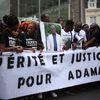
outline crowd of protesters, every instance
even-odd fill
[[[0,21],[0,51],[3,52],[7,52],[11,51],[19,53],[23,52],[25,50],[29,50],[33,52],[34,53],[37,51],[35,50],[39,50],[42,52],[44,48],[44,45],[42,41],[40,29],[39,23],[38,23],[35,21],[27,21],[19,22],[18,18],[14,15],[12,14],[8,14],[10,15],[6,15],[2,18],[4,19]],[[47,38],[47,47],[49,51],[62,51],[67,50],[65,51],[72,49],[70,50],[82,49],[86,49],[90,47],[97,46],[97,47],[100,46],[100,28],[98,24],[94,23],[93,22],[90,26],[87,24],[82,24],[81,22],[77,21],[70,20],[66,20],[61,17],[60,17],[54,22],[61,24],[62,29],[61,30],[61,35],[57,34],[56,29],[57,28],[53,25],[49,28],[51,28],[52,35],[51,33]],[[44,22],[51,22],[50,20],[50,16],[47,14],[43,14],[41,17],[41,21]],[[53,91],[51,93],[53,97],[58,97],[58,95]],[[42,94],[38,94],[39,98],[42,98]],[[20,100],[25,100],[25,98],[20,98]],[[28,99],[29,100],[30,97],[27,97]],[[54,39],[56,38],[57,40]],[[59,44],[58,46],[56,45]]]

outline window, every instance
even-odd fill
[[[95,2],[95,0],[90,0],[90,2]]]
[[[90,7],[94,7],[94,3],[92,1],[90,4]]]
[[[96,16],[92,16],[91,18],[90,16],[90,23],[96,23]]]
[[[96,8],[97,2],[97,0],[89,0],[88,4],[88,8]]]

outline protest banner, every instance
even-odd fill
[[[2,54],[0,57],[0,99],[9,99],[27,95],[39,93],[53,90],[70,87],[70,86],[74,86],[86,83],[98,81],[100,80],[100,47],[95,47],[85,50],[70,50],[62,52],[44,52],[40,54],[40,52],[33,53],[30,51],[26,51],[22,53],[7,52],[3,53]]]

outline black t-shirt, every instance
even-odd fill
[[[33,38],[26,33],[25,32],[26,40],[26,47],[32,47],[37,48],[37,40],[34,38]]]
[[[5,45],[6,47],[19,46],[25,46],[25,38],[24,34],[19,34],[17,38],[16,38],[12,36],[10,31],[8,30],[10,29],[5,29],[0,36],[0,43],[6,44]]]
[[[36,33],[33,33],[31,37],[28,33],[25,33],[26,41],[26,47],[30,47],[37,48],[38,51],[40,48],[43,48],[43,44],[41,40],[40,35]]]
[[[95,31],[97,32],[94,34],[95,39],[96,37],[97,45],[100,45],[100,30],[99,31]]]

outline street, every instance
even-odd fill
[[[28,98],[24,100],[100,100],[100,82],[93,82],[95,83],[90,83],[78,86],[76,86],[69,88],[59,90],[55,91],[58,93],[58,97],[57,98],[53,98],[50,94],[50,92],[46,93],[43,94],[43,98],[41,99],[39,99],[35,96],[32,97],[34,98],[28,99]],[[16,100],[20,100],[22,99],[18,99]],[[17,99],[12,99],[15,100]]]
[[[84,85],[73,87],[72,88],[68,88],[68,89],[69,90],[65,89],[61,91],[58,91],[59,97],[58,98],[54,98],[49,96],[43,98],[42,100],[100,100],[100,82],[96,82],[98,83],[95,82],[93,83],[92,83]],[[67,92],[71,90],[73,92]]]

